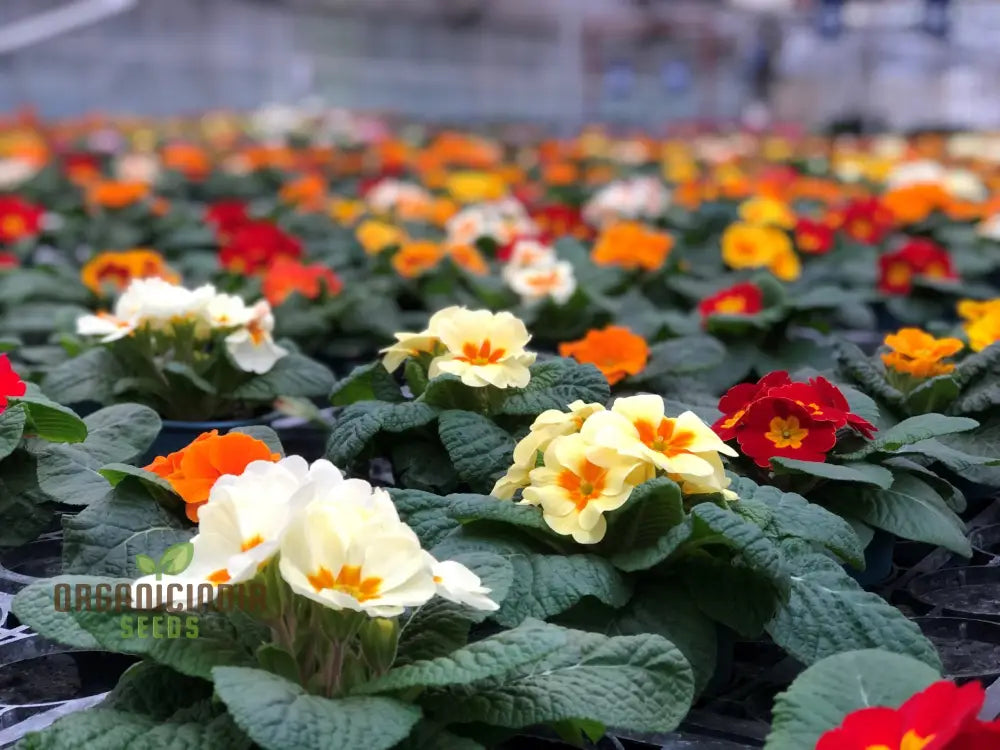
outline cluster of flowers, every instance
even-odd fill
[[[585,205],[582,211],[583,218],[592,226],[603,227],[623,219],[634,219],[655,218],[661,216],[670,204],[670,194],[663,182],[654,177],[636,177],[612,182],[599,190]]]
[[[737,440],[742,452],[762,468],[769,468],[771,458],[780,457],[825,463],[829,451],[836,446],[839,429],[847,427],[869,440],[877,428],[853,412],[842,392],[823,377],[815,377],[806,382],[793,382],[786,371],[775,371],[763,377],[756,383],[745,383],[734,386],[719,400],[718,409],[724,415],[712,427],[723,441]]]
[[[134,584],[154,586],[167,593],[156,600],[172,608],[185,609],[198,605],[204,586],[234,585],[248,581],[277,556],[280,576],[294,592],[331,609],[361,611],[372,617],[395,617],[409,607],[419,607],[437,595],[478,609],[497,610],[477,575],[456,561],[438,561],[422,548],[414,531],[400,520],[389,494],[359,479],[345,479],[339,470],[325,459],[309,464],[299,456],[282,458],[262,445],[245,454],[246,440],[238,442],[215,442],[216,451],[227,451],[227,472],[219,477],[209,473],[201,479],[211,482],[206,502],[198,508],[198,533],[192,538],[193,556],[187,569],[178,576],[144,576]],[[247,462],[248,457],[262,453],[268,457]],[[174,601],[172,591],[189,592]],[[189,595],[197,590],[197,603]]]
[[[911,290],[915,279],[949,280],[956,279],[957,275],[950,256],[946,250],[932,241],[921,238],[909,240],[897,249],[879,256],[879,290],[887,294],[908,294]]]
[[[425,330],[418,333],[395,333],[396,343],[382,350],[384,354],[383,364],[389,372],[395,372],[408,358],[426,355],[429,359],[428,374],[431,379],[445,373],[458,376],[464,384],[472,387],[523,388],[530,382],[530,367],[537,355],[524,349],[531,337],[522,321],[508,312],[493,313],[487,310],[471,310],[458,306],[452,306],[438,311],[431,317]]]
[[[507,285],[526,302],[535,302],[549,297],[560,305],[566,303],[576,290],[576,281],[572,263],[558,260],[555,251],[551,246],[536,239],[521,239],[514,242],[509,258],[502,271],[502,276]]]
[[[218,333],[223,333],[227,351],[240,369],[256,373],[266,373],[288,351],[274,343],[272,335],[274,320],[269,302],[262,300],[249,307],[240,297],[217,292],[213,285],[204,285],[192,290],[159,278],[134,279],[116,302],[113,313],[105,312],[82,316],[76,321],[79,335],[100,337],[100,342],[107,343],[123,339],[143,330],[173,335],[182,327],[190,327],[196,339],[207,339]]]
[[[624,506],[636,486],[662,473],[677,482],[685,495],[716,494],[734,500],[720,455],[737,456],[736,451],[728,446],[692,412],[685,412],[676,417],[666,417],[663,399],[656,395],[641,395],[616,399],[609,410],[596,403],[573,402],[566,412],[548,409],[536,418],[528,435],[515,446],[512,466],[493,488],[492,495],[506,501],[521,492],[521,503],[540,507],[546,523],[557,533],[570,536],[581,544],[599,543],[608,531],[604,514]]]

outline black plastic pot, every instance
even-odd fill
[[[106,652],[63,650],[11,662],[0,667],[0,705],[13,706],[24,706],[56,703],[104,693],[112,689],[123,672],[138,660],[134,657]]]
[[[286,455],[298,455],[311,462],[324,457],[326,452],[326,446],[330,431],[330,425],[320,425],[298,417],[279,417],[272,421],[271,426],[277,433],[284,449]],[[322,416],[332,422],[332,407],[322,411]]]
[[[924,634],[935,646],[941,658],[945,676],[958,682],[996,679],[1000,674],[1000,624],[977,619],[953,617],[922,617],[913,619]]]
[[[896,536],[881,530],[876,530],[869,544],[865,549],[865,560],[866,566],[863,571],[859,571],[849,566],[846,567],[847,572],[863,587],[875,586],[881,584],[889,578],[892,572],[893,554],[896,543]]]
[[[940,614],[968,618],[1000,621],[1000,567],[957,567],[938,571],[915,578],[909,585],[909,591],[914,599]]]
[[[14,594],[32,583],[41,579],[54,577],[62,573],[62,533],[52,533],[44,536],[33,542],[0,553],[0,593]]]

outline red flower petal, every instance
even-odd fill
[[[808,409],[792,400],[770,396],[756,400],[749,408],[744,421],[744,426],[737,436],[742,451],[762,468],[768,468],[772,457],[784,457],[807,461],[826,462],[826,453],[836,445],[836,427],[830,422],[813,420]]]

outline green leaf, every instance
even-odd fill
[[[143,554],[136,555],[136,565],[140,573],[144,575],[154,575],[157,571],[157,564],[155,560],[147,555]]]
[[[188,542],[184,542],[170,546],[166,549],[160,558],[158,568],[161,573],[172,575],[178,575],[188,568],[194,556],[194,547],[192,543]]]
[[[702,553],[683,558],[672,564],[669,571],[686,589],[689,596],[704,614],[746,638],[755,639],[761,635],[767,622],[773,617],[782,593],[775,581],[769,576],[739,563]]]
[[[788,689],[777,696],[774,702],[772,728],[765,746],[767,750],[798,750],[814,747],[824,733],[840,725],[846,716],[855,711],[872,707],[897,708],[912,696],[940,679],[939,674],[925,663],[906,656],[876,649],[865,649],[833,655],[809,667],[794,680]]]
[[[283,456],[285,455],[285,450],[277,433],[272,427],[265,425],[249,425],[235,428],[229,431],[246,434],[266,444],[270,450]]]
[[[408,440],[394,444],[389,447],[389,456],[397,486],[445,495],[457,489],[459,480],[447,453],[435,434],[434,438]]]
[[[638,485],[632,492],[624,506],[612,516],[605,545],[608,550],[634,553],[638,556],[642,550],[655,546],[664,535],[683,522],[686,516],[680,489],[676,483],[665,477],[658,477]]]
[[[449,455],[460,478],[470,485],[474,491],[489,492],[499,477],[503,476],[510,464],[515,442],[510,434],[482,415],[467,411],[447,410],[438,415],[438,431],[442,442]]]
[[[801,662],[808,664],[840,652],[866,648],[880,648],[914,657],[936,668],[941,666],[934,646],[904,614],[876,594],[864,591],[844,570],[839,564],[800,541],[783,542],[782,548],[789,565],[794,571],[789,599],[780,604],[777,613],[767,626],[767,631],[776,643]]]
[[[696,537],[714,537],[714,540],[737,551],[746,565],[768,577],[780,588],[787,587],[787,572],[780,551],[759,526],[746,520],[741,516],[731,510],[707,502],[696,505],[691,514]]]
[[[985,378],[972,385],[959,395],[950,405],[949,412],[955,414],[979,414],[1000,405],[1000,384],[989,378]],[[1000,347],[996,347],[999,351]]]
[[[164,616],[162,612],[142,611],[123,613],[112,606],[112,611],[97,611],[75,605],[80,599],[81,587],[90,587],[90,601],[96,601],[98,585],[107,586],[106,592],[114,592],[116,587],[131,585],[132,579],[69,575],[42,580],[27,587],[15,597],[13,608],[19,619],[41,635],[69,646],[93,650],[104,649],[120,653],[144,656],[192,677],[210,678],[212,667],[219,665],[245,665],[254,663],[253,653],[259,641],[252,649],[244,643],[236,626],[225,613],[203,611],[196,614],[178,614],[186,631],[189,618],[196,618],[198,638],[167,638],[139,637],[140,618],[147,618],[145,627],[151,628],[153,616]],[[56,610],[55,590],[62,584],[68,585],[73,594],[71,611],[61,612]],[[126,630],[122,622],[126,616],[133,629]]]
[[[927,413],[943,411],[959,396],[960,388],[956,381],[949,376],[941,376],[928,379],[912,390],[906,397],[907,413]]]
[[[940,463],[961,476],[970,470],[980,466],[995,466],[1000,465],[1000,456],[975,456],[944,444],[934,439],[928,439],[901,447],[896,452],[900,454],[914,454],[926,456]]]
[[[291,397],[316,397],[325,396],[331,392],[334,384],[334,377],[326,366],[301,354],[289,353],[278,360],[268,372],[254,376],[228,394],[233,400],[270,401],[282,396]]]
[[[829,480],[870,485],[882,488],[887,488],[892,484],[893,476],[890,471],[878,465],[861,462],[851,462],[844,464],[838,464],[810,461],[804,461],[790,458],[776,457],[771,459],[771,465],[777,475],[786,474],[793,474],[813,476]]]
[[[951,373],[951,377],[963,388],[984,375],[995,371],[1000,364],[1000,344],[995,343],[979,352],[972,353],[962,359]]]
[[[858,538],[851,525],[839,516],[797,494],[784,492],[770,486],[758,486],[750,479],[743,477],[735,477],[730,488],[738,494],[740,499],[733,507],[737,512],[741,512],[741,507],[749,503],[761,503],[771,511],[764,527],[764,533],[773,540],[780,541],[791,538],[802,539],[825,547],[845,561],[861,566],[864,560],[864,546]]]
[[[795,297],[790,304],[794,309],[802,310],[819,309],[829,309],[855,305],[859,303],[858,295],[834,286],[819,286]]]
[[[870,445],[870,452],[878,451],[887,452],[896,451],[903,446],[936,437],[973,430],[980,425],[976,420],[963,417],[951,417],[940,414],[930,413],[911,417],[882,432],[878,433]]]
[[[692,670],[680,650],[660,636],[650,634],[612,637],[542,625],[564,631],[567,641],[564,646],[541,660],[513,669],[505,675],[454,689],[431,689],[421,701],[428,709],[450,716],[460,716],[464,722],[480,722],[497,726],[517,728],[572,719],[586,719],[641,732],[663,732],[673,730],[688,711],[694,695]]]
[[[87,402],[108,403],[113,399],[115,384],[128,375],[109,349],[101,347],[88,350],[81,355],[58,365],[48,372],[42,383],[43,391],[51,398],[59,403],[68,404]]]
[[[983,422],[978,429],[968,432],[946,436],[940,440],[941,443],[971,455],[994,455],[1000,442],[1000,419],[993,417]],[[983,466],[979,467],[970,467],[963,472],[963,480],[993,487],[1000,486],[1000,467]]]
[[[703,335],[694,335],[660,342],[650,347],[648,363],[641,373],[631,379],[640,382],[663,375],[674,375],[695,373],[721,365],[726,355],[725,346],[714,337]]]
[[[873,526],[890,532],[901,538],[943,546],[966,557],[971,556],[971,548],[964,534],[964,524],[946,504],[939,494],[922,480],[908,473],[897,473],[893,484],[888,490],[864,488],[850,494],[834,497],[826,504],[840,515],[857,518]]]
[[[262,670],[234,667],[218,667],[212,671],[217,694],[226,705],[235,722],[258,744],[270,750],[328,750],[332,748],[364,748],[368,750],[387,750],[405,738],[421,717],[420,708],[388,698],[380,697],[353,697],[330,699],[308,694],[298,685]]]
[[[587,596],[614,607],[624,606],[631,594],[631,585],[605,558],[587,554],[544,554],[537,551],[536,547],[512,534],[511,526],[503,527],[510,531],[500,536],[486,523],[476,523],[462,528],[448,536],[430,551],[439,559],[459,559],[464,553],[488,551],[505,559],[513,566],[513,583],[500,608],[492,617],[503,627],[515,627],[528,618],[544,619],[568,610]]]
[[[98,410],[84,419],[88,434],[86,440],[78,447],[85,451],[102,465],[115,462],[130,463],[144,456],[158,435],[162,425],[160,418],[152,408],[136,404],[118,404]]]
[[[175,494],[172,486],[164,479],[158,475],[139,467],[118,463],[112,463],[99,468],[98,473],[106,479],[113,488],[127,477],[133,477],[149,486],[168,493]]]
[[[402,402],[404,398],[394,378],[385,368],[379,360],[372,363],[356,367],[345,377],[337,381],[330,394],[330,401],[335,406],[343,406],[360,401],[370,401]]]
[[[327,458],[337,466],[346,466],[360,454],[381,428],[383,416],[389,405],[380,402],[359,402],[346,407],[338,417],[329,436],[326,450]]]
[[[837,352],[838,360],[842,370],[856,382],[862,386],[867,393],[898,409],[902,409],[905,401],[903,394],[887,382],[884,371],[857,347],[852,344],[842,341],[837,343]]]
[[[566,633],[562,629],[542,626],[534,620],[520,626],[468,645],[444,656],[394,668],[386,674],[358,687],[352,693],[363,695],[388,692],[416,687],[446,687],[456,685],[467,685],[482,680],[503,676],[512,670],[529,665],[563,647],[567,642]]]
[[[134,561],[137,554],[146,554],[157,560],[167,548],[175,544],[188,541],[194,530],[190,525],[158,504],[139,480],[128,476],[120,482],[108,496],[94,503],[75,516],[64,517],[63,563],[65,572],[135,578],[139,572]]]
[[[85,440],[88,435],[87,427],[84,421],[70,409],[39,395],[27,395],[11,400],[24,406],[28,418],[25,433],[51,442],[68,443],[78,443]]]
[[[6,458],[19,446],[26,422],[26,413],[22,406],[15,404],[10,404],[0,415],[0,459]]]
[[[499,409],[501,414],[534,416],[548,409],[564,410],[574,401],[606,403],[610,397],[610,387],[602,373],[594,365],[577,363],[569,359],[559,358],[536,363],[531,366],[531,380],[525,389],[508,389],[506,398]]]
[[[543,519],[540,509],[534,506],[524,505],[507,500],[500,500],[491,496],[475,494],[452,494],[445,498],[445,511],[449,517],[461,523],[479,520],[492,520],[550,533],[550,529]]]

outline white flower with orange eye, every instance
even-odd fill
[[[219,293],[215,295],[207,304],[204,313],[207,324],[211,328],[232,328],[246,325],[254,318],[254,310],[246,304],[240,296]]]
[[[83,336],[98,336],[102,343],[108,343],[128,336],[137,328],[135,319],[129,320],[120,319],[107,312],[99,312],[78,317],[76,323],[77,334]]]
[[[510,257],[502,271],[502,275],[509,283],[511,275],[522,269],[538,267],[549,267],[557,261],[556,253],[551,246],[534,239],[520,239],[513,244]]]
[[[572,265],[566,261],[558,261],[547,267],[543,266],[514,270],[507,279],[511,289],[521,296],[523,302],[529,303],[549,297],[559,304],[565,304],[572,296],[576,289],[576,281]]]
[[[585,403],[581,399],[569,404],[568,412],[553,409],[544,411],[535,419],[528,434],[516,444],[513,453],[513,463],[504,477],[497,481],[491,493],[495,497],[502,499],[511,499],[518,489],[529,486],[529,474],[536,466],[539,452],[544,453],[550,442],[558,437],[579,432],[587,418],[592,414],[604,410],[603,404],[595,403]]]
[[[311,502],[292,520],[282,540],[279,572],[294,592],[332,609],[364,612],[372,617],[392,617],[402,614],[406,607],[419,607],[436,595],[438,589],[429,560],[414,532],[407,525],[380,512],[380,507],[370,502],[376,494],[387,494],[359,480],[338,485],[334,491]]]
[[[432,321],[431,333],[437,335],[447,351],[431,361],[429,375],[432,379],[443,373],[459,376],[464,384],[473,387],[524,388],[530,380],[529,366],[535,361],[536,354],[524,350],[531,337],[522,321],[508,312],[493,313],[487,310],[469,310],[465,308],[455,307],[440,312]]]
[[[196,320],[202,316],[207,306],[216,295],[214,286],[207,284],[192,290],[157,277],[132,279],[129,285],[116,302],[114,314],[116,318],[124,320],[136,320],[139,325],[146,323],[155,328],[165,328],[179,321]]]
[[[240,369],[259,374],[268,372],[278,360],[288,354],[288,350],[276,344],[273,339],[274,318],[269,303],[262,299],[251,308],[252,317],[245,325],[227,336],[225,342],[229,354]]]
[[[541,507],[544,521],[557,533],[571,536],[579,543],[590,544],[600,542],[606,534],[607,523],[603,513],[615,510],[626,503],[634,486],[628,481],[637,463],[635,458],[620,455],[611,450],[594,447],[579,433],[557,437],[548,445],[544,455],[544,464],[530,472],[530,485],[522,491],[526,502]]]
[[[438,561],[427,553],[436,587],[437,595],[450,601],[483,611],[496,611],[500,606],[487,596],[492,590],[483,586],[480,578],[465,566],[455,561]]]
[[[475,205],[457,213],[448,220],[445,227],[449,244],[468,245],[474,245],[478,238],[488,233],[487,221],[480,210]]]
[[[582,434],[593,444],[615,449],[624,455],[633,456],[667,473],[707,478],[715,473],[715,466],[702,454],[721,453],[731,456],[739,455],[721,440],[714,431],[692,412],[687,411],[675,418],[665,417],[663,398],[655,395],[640,395],[616,399],[610,411],[596,414],[585,422]]]

